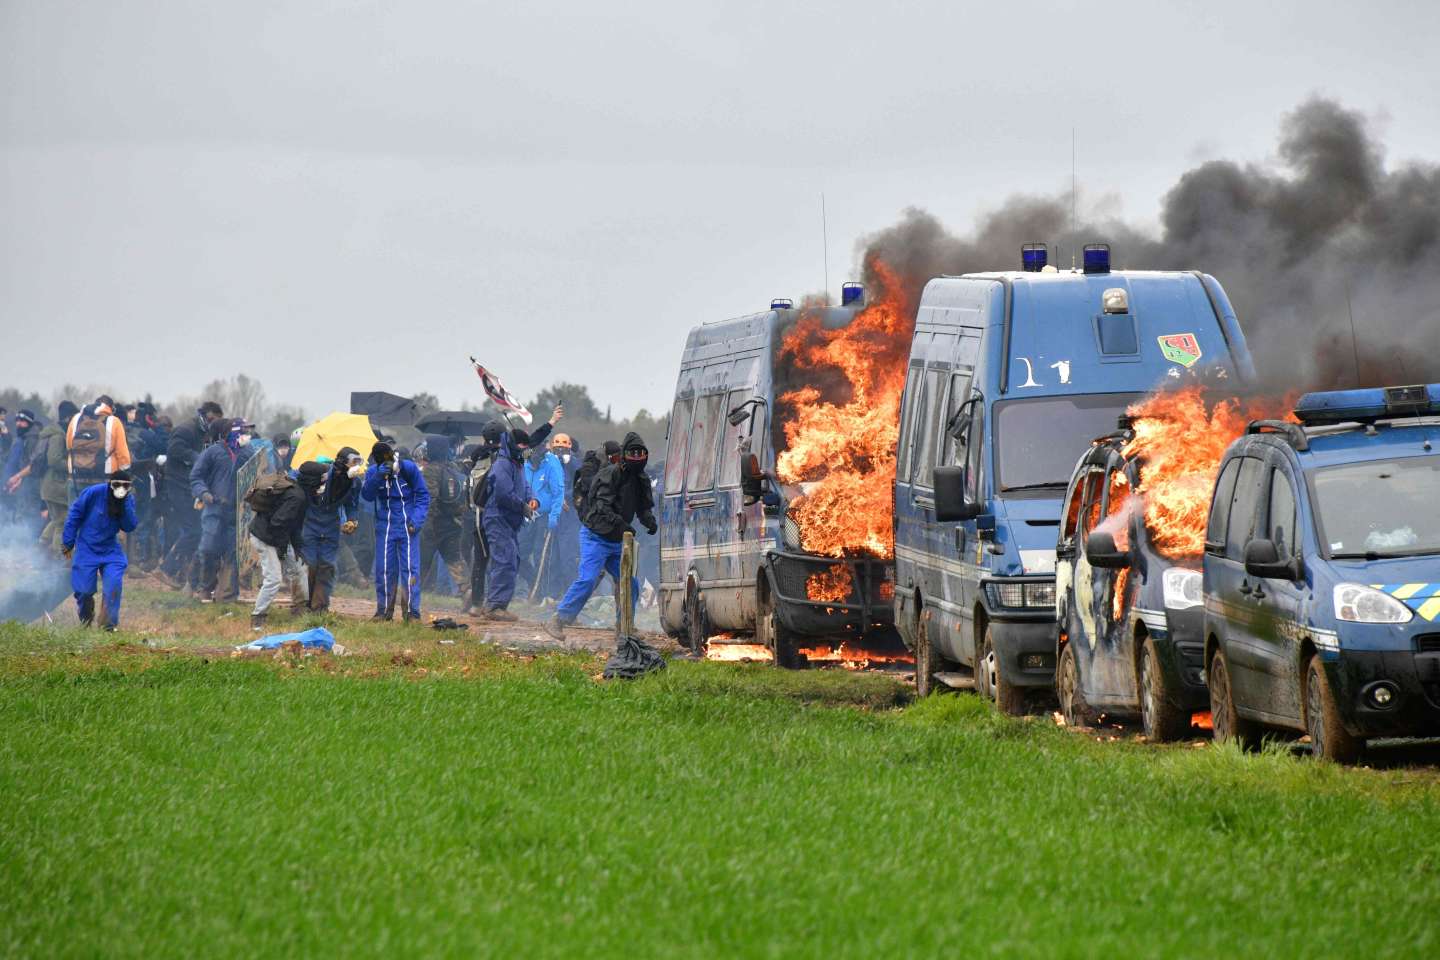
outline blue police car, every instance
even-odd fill
[[[1113,429],[1127,407],[1156,386],[1207,368],[1215,378],[1240,385],[1254,374],[1243,334],[1225,293],[1215,278],[1196,272],[1111,271],[1108,245],[1086,247],[1083,270],[1058,271],[1048,265],[1043,244],[1024,248],[1021,271],[935,278],[926,285],[919,307],[901,411],[895,490],[894,623],[915,654],[917,688],[923,696],[940,684],[974,688],[1007,712],[1024,712],[1029,690],[1048,694],[1056,676],[1056,537],[1062,501],[1076,459],[1096,436]]]
[[[1227,450],[1219,472],[1207,529],[1203,571],[1207,672],[1216,738],[1252,742],[1265,727],[1308,732],[1315,757],[1353,762],[1368,738],[1440,735],[1440,511],[1440,384],[1306,394],[1293,411],[1300,422],[1257,421]]]

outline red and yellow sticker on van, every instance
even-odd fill
[[[1161,336],[1157,338],[1163,354],[1167,361],[1189,368],[1199,361],[1202,355],[1201,349],[1196,336],[1192,333],[1181,333]]]

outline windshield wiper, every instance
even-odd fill
[[[1440,554],[1440,548],[1425,549],[1391,552],[1380,552],[1374,551],[1342,553],[1331,554],[1331,559],[1363,559],[1369,561],[1427,556]]]
[[[1042,489],[1053,489],[1058,488],[1062,489],[1068,486],[1068,481],[1049,481],[1010,486],[1005,486],[1001,488],[1001,493]]]

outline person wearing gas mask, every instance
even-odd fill
[[[655,535],[658,529],[650,481],[645,472],[648,461],[648,449],[639,435],[631,431],[621,444],[621,461],[603,467],[593,481],[586,499],[586,511],[582,518],[580,567],[577,576],[558,605],[555,617],[545,623],[546,632],[558,639],[564,639],[564,627],[573,623],[597,586],[603,574],[608,572],[616,582],[617,617],[622,590],[619,579],[624,534],[631,531],[631,524],[637,517],[650,535]],[[639,594],[638,581],[632,578],[630,586],[632,605]]]
[[[327,467],[317,488],[309,492],[300,552],[308,571],[309,587],[309,608],[316,612],[328,611],[334,587],[343,535],[353,534],[357,525],[361,485],[365,472],[363,457],[352,448],[344,446]],[[302,466],[299,478],[304,486],[306,464]]]
[[[540,588],[531,595],[543,597],[551,596],[546,587],[554,567],[555,540],[566,505],[564,468],[557,453],[537,444],[529,450],[524,467],[525,479],[538,506],[535,517],[522,526],[519,539],[520,577],[534,588],[538,579]],[[568,447],[568,437],[560,433],[551,443],[563,436]]]
[[[392,620],[397,597],[401,601],[403,622],[419,622],[421,615],[420,561],[419,534],[429,510],[430,494],[419,469],[414,462],[399,457],[389,443],[380,440],[372,448],[371,465],[365,473],[360,496],[372,504],[375,521],[375,549],[374,572],[377,606],[373,621]]]
[[[112,631],[118,628],[122,598],[124,573],[128,565],[126,554],[118,541],[118,533],[134,531],[138,521],[131,494],[132,479],[127,470],[116,470],[103,482],[92,485],[81,491],[69,508],[62,535],[62,546],[65,557],[71,561],[71,583],[81,623],[86,626],[94,624],[96,580],[98,575],[102,584],[103,624],[105,630]]]
[[[249,446],[253,425],[241,419],[225,420],[213,420],[210,431],[210,444],[195,461],[190,473],[191,492],[201,508],[201,534],[199,548],[201,563],[200,585],[197,591],[202,602],[214,601],[231,602],[238,598],[238,571],[233,563],[236,540],[236,474],[238,467],[246,462],[253,453]],[[222,563],[228,567],[229,574],[224,594],[216,596]]]
[[[429,435],[424,444],[425,455],[421,470],[432,498],[431,506],[421,540],[422,550],[422,588],[432,590],[438,578],[437,559],[444,565],[456,589],[463,592],[466,576],[462,550],[464,530],[463,518],[466,513],[466,478],[455,464],[449,436]]]
[[[534,498],[525,479],[523,461],[531,441],[529,433],[517,428],[501,435],[494,462],[485,479],[486,488],[482,520],[489,557],[485,603],[481,618],[502,622],[514,622],[519,618],[507,609],[514,595],[519,561],[518,550],[519,531],[526,520],[535,516],[539,503]]]

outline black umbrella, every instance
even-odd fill
[[[410,398],[379,391],[373,392],[351,392],[350,413],[368,416],[372,425],[406,427],[413,425],[420,409]]]
[[[465,437],[480,436],[485,425],[499,417],[479,411],[438,411],[426,415],[414,423],[415,428],[423,433],[431,433]]]

